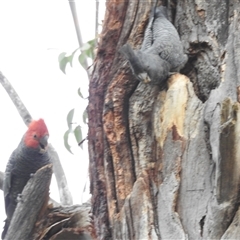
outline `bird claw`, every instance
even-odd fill
[[[179,73],[177,72],[169,72],[168,75],[168,77],[171,77],[173,75]]]
[[[145,82],[143,83],[147,83],[151,82],[151,80],[147,73],[145,72],[138,74],[138,78],[139,80]]]

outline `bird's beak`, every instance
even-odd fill
[[[41,152],[45,152],[47,149],[48,144],[48,140],[49,136],[47,135],[46,135],[39,140],[40,150]]]

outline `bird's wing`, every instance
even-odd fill
[[[7,164],[4,176],[3,187],[4,196],[5,200],[5,205],[6,207],[8,200],[7,202],[7,197],[9,193],[11,186],[12,171],[13,171],[16,161],[16,159],[17,155],[16,150],[15,150],[10,157],[10,158]]]

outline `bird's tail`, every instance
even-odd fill
[[[141,73],[143,72],[143,67],[138,57],[134,51],[130,46],[129,44],[126,44],[122,46],[119,51],[122,53],[129,62],[131,66],[133,73],[137,76]]]
[[[3,231],[1,237],[3,240],[4,240],[5,237],[9,227],[10,222],[7,218],[5,221],[5,226],[4,224]]]

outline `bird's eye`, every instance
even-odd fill
[[[34,139],[37,139],[37,135],[35,134],[33,135]]]

